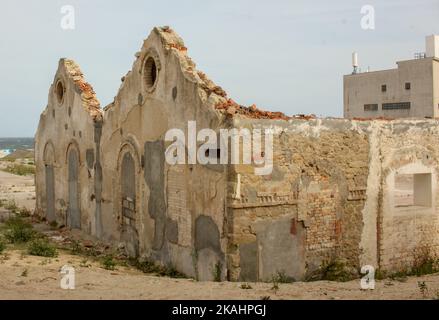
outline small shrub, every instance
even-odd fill
[[[82,247],[79,241],[75,240],[72,240],[69,248],[72,254],[77,255],[81,254],[83,250],[82,251]]]
[[[427,248],[416,248],[413,254],[413,262],[411,266],[407,268],[400,270],[389,275],[390,278],[395,279],[399,281],[405,282],[407,280],[407,276],[420,276],[439,272],[439,260],[434,255],[430,254],[430,250]]]
[[[4,241],[1,239],[0,240],[0,253],[1,253],[6,249],[6,245]]]
[[[103,250],[99,250],[98,246],[94,245],[92,245],[88,247],[84,246],[80,241],[76,240],[71,240],[71,243],[69,248],[72,254],[77,255],[84,255],[90,257],[99,258],[97,257],[102,257],[104,252]]]
[[[22,273],[21,274],[22,277],[27,277],[28,275],[28,269],[24,269]]]
[[[104,269],[109,270],[115,270],[116,266],[116,263],[113,256],[111,255],[106,255],[102,260],[102,265]]]
[[[291,283],[295,281],[295,279],[287,275],[286,275],[285,271],[278,271],[275,275],[271,276],[276,278],[276,282],[281,283]]]
[[[426,257],[422,257],[418,260],[415,260],[415,261],[412,268],[410,273],[413,275],[420,276],[428,274],[432,274],[438,272],[439,270],[438,265],[438,261],[435,259],[429,256],[424,256]]]
[[[145,273],[150,274],[155,274],[159,276],[166,276],[172,278],[186,278],[186,275],[178,271],[172,266],[167,266],[169,267],[159,265],[149,260],[136,260],[130,262],[138,269]]]
[[[252,286],[248,283],[245,283],[241,284],[241,289],[248,290],[248,289],[252,289]]]
[[[55,246],[54,246],[44,239],[38,239],[34,240],[30,243],[28,248],[28,252],[30,255],[46,257],[56,257],[58,254]]]
[[[428,292],[428,288],[425,282],[426,281],[419,281],[417,282],[418,286],[418,287],[424,299],[425,297],[426,299]]]
[[[402,271],[400,272],[394,273],[390,275],[389,276],[390,279],[400,282],[406,282],[408,279],[407,275],[410,273],[406,271]]]
[[[34,238],[35,234],[31,224],[22,220],[20,217],[15,217],[7,220],[5,224],[6,230],[4,234],[6,239],[11,243],[24,243],[29,241]]]
[[[332,260],[323,261],[319,269],[308,275],[307,280],[310,281],[323,280],[332,281],[336,281],[345,282],[354,279],[359,275],[355,275],[353,271],[349,270],[349,269],[343,261],[335,259],[330,259]]]
[[[3,204],[4,208],[8,210],[13,212],[18,211],[19,208],[18,207],[15,201],[16,200],[9,200]]]
[[[31,175],[35,174],[35,166],[30,165],[26,165],[13,163],[13,164],[8,165],[3,171],[17,175],[23,176],[27,175]]]
[[[337,260],[336,260],[328,263],[329,264],[324,265],[324,275],[323,280],[338,281],[345,282],[351,280],[352,278],[351,274],[350,274],[345,270],[346,266],[341,262]]]
[[[214,281],[217,282],[221,282],[222,278],[222,265],[220,261],[219,261],[215,264],[213,272]]]
[[[157,266],[152,262],[148,260],[141,260],[143,261],[136,260],[138,261],[134,261],[134,265],[140,270],[145,273],[157,273],[159,270],[158,266]]]
[[[20,217],[30,217],[31,215],[31,211],[28,209],[24,207],[17,209],[17,215]]]
[[[102,251],[98,250],[99,249],[95,246],[89,248],[85,248],[84,253],[88,256],[93,257],[97,257],[101,255],[102,255]]]
[[[276,276],[272,276],[272,285],[271,290],[272,290],[276,293],[279,289],[279,284]]]
[[[94,245],[89,246],[85,246],[79,241],[74,239],[70,239],[70,244],[65,249],[70,250],[71,254],[76,255],[83,255],[88,257],[101,258],[103,257],[104,250],[99,250],[98,246]]]
[[[172,266],[167,266],[169,267],[164,267],[162,268],[162,272],[159,273],[160,276],[164,276],[172,278],[187,278],[185,277],[187,276],[180,272]]]
[[[271,290],[272,290],[276,293],[279,289],[279,283],[291,283],[295,281],[295,279],[286,275],[287,274],[283,271],[279,271],[277,272],[271,276],[271,281],[272,285]]]
[[[51,259],[49,258],[43,260],[38,264],[43,266],[51,263]]]
[[[192,264],[195,272],[195,278],[198,282],[199,278],[198,261],[198,252],[195,248],[195,250],[193,250],[191,254],[192,258]]]
[[[386,273],[384,272],[380,269],[376,269],[375,272],[375,279],[378,280],[382,280],[386,277]]]

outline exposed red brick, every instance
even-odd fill
[[[83,103],[84,108],[87,110],[92,117],[94,121],[101,121],[103,117],[102,112],[100,107],[100,103],[97,98],[92,86],[87,82],[85,80],[81,71],[79,67],[73,60],[65,59],[64,64],[68,73],[71,77],[75,84],[81,92],[81,96]]]
[[[171,43],[167,45],[169,45],[169,47],[174,48],[180,51],[186,52],[187,50],[188,49],[184,46],[178,45],[180,44]]]

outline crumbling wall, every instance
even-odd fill
[[[122,79],[122,83],[114,102],[106,107],[102,135],[101,153],[106,159],[102,162],[103,170],[102,211],[107,213],[103,218],[104,238],[122,242],[127,248],[133,240],[139,244],[138,253],[141,257],[151,259],[176,268],[181,272],[202,280],[213,279],[216,268],[221,265],[221,278],[225,277],[225,260],[226,236],[223,231],[226,184],[225,167],[219,166],[214,168],[197,164],[169,165],[165,160],[165,151],[169,144],[164,138],[168,129],[181,129],[187,134],[188,121],[196,121],[197,128],[221,128],[224,117],[213,107],[224,95],[222,89],[216,86],[203,74],[195,69],[195,65],[187,55],[183,42],[170,28],[156,28],[144,42],[130,71]],[[135,160],[136,181],[135,186],[135,199],[121,199],[121,160],[126,153],[130,153]],[[134,216],[129,222],[134,228],[125,228],[124,203],[132,203]]]
[[[379,133],[379,141],[381,160],[381,168],[382,188],[380,210],[378,220],[378,238],[379,264],[382,269],[390,272],[410,269],[415,264],[421,263],[425,259],[437,257],[439,253],[439,238],[438,181],[439,149],[437,143],[439,135],[438,120],[410,120],[408,121],[395,121],[381,126]],[[421,195],[430,199],[429,203],[423,203],[417,204],[408,202],[398,205],[398,198],[402,194],[412,194],[415,189],[420,187]],[[418,186],[411,182],[403,190],[399,190],[395,182],[396,176],[401,174],[407,175],[423,175],[424,179]]]
[[[268,280],[281,271],[291,278],[302,279],[326,262],[340,260],[354,272],[366,264],[387,272],[406,270],[427,258],[438,256],[438,233],[437,184],[438,152],[435,142],[438,137],[438,124],[436,120],[355,121],[332,119],[273,121],[247,119],[235,119],[234,125],[239,128],[272,128],[274,132],[274,153],[272,174],[268,176],[256,176],[252,165],[232,165],[229,176],[228,202],[229,248],[227,256],[230,280]],[[398,206],[395,199],[402,192],[395,187],[395,178],[397,174],[421,175],[412,186],[420,199],[417,204]]]
[[[364,205],[368,169],[369,141],[365,130],[346,120],[295,120],[285,121],[245,120],[234,121],[236,126],[250,129],[259,128],[271,128],[275,131],[274,140],[273,170],[269,176],[255,176],[253,166],[234,165],[229,178],[230,185],[228,206],[229,234],[230,239],[228,252],[230,277],[234,280],[268,280],[280,271],[297,280],[304,278],[306,274],[320,267],[322,262],[338,258],[345,259],[348,265],[359,266],[359,245],[363,223],[361,211]]]
[[[299,281],[318,269],[325,263],[341,259],[352,271],[368,264],[388,272],[410,267],[422,255],[437,255],[439,249],[437,172],[439,153],[436,143],[439,133],[437,120],[355,121],[340,119],[317,119],[313,116],[288,117],[281,113],[260,110],[254,105],[247,107],[239,105],[195,67],[181,39],[168,27],[154,29],[136,56],[132,69],[127,73],[113,102],[102,113],[92,87],[86,83],[78,66],[71,60],[61,59],[48,98],[48,104],[41,116],[35,145],[36,169],[37,211],[47,219],[66,226],[80,228],[104,240],[123,246],[129,255],[156,261],[200,280],[224,279],[248,281],[269,280],[279,272]],[[188,163],[188,154],[185,164],[171,165],[165,161],[165,152],[171,143],[164,138],[169,129],[182,129],[188,142],[189,121],[194,121],[198,130],[208,128],[216,130],[235,128],[259,129],[270,128],[274,131],[274,162],[270,175],[255,175],[255,165],[239,164],[206,164]],[[411,174],[412,185],[400,191],[397,183],[399,174]],[[394,200],[410,191],[408,205],[401,206]],[[253,161],[265,156],[253,155]]]
[[[53,83],[50,87],[47,106],[41,116],[35,139],[36,176],[36,207],[38,212],[49,221],[56,221],[58,224],[82,229],[88,233],[95,234],[97,229],[96,223],[95,182],[95,167],[94,163],[95,145],[94,141],[95,133],[95,126],[102,122],[102,115],[92,87],[84,80],[81,70],[72,60],[61,59]]]

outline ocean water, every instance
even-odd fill
[[[34,138],[21,137],[17,138],[1,138],[0,136],[0,150],[2,150],[6,153],[12,152],[17,149],[33,149],[34,147]]]

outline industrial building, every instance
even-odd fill
[[[355,52],[353,56],[353,73],[344,76],[344,118],[434,118],[439,117],[439,35],[426,36],[426,52],[415,54],[414,60],[398,61],[395,69],[366,72],[359,72],[358,60]]]

